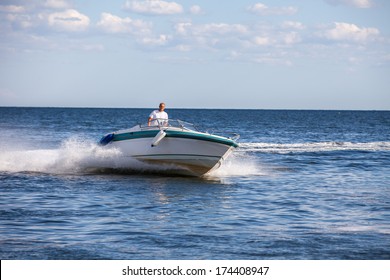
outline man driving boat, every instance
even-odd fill
[[[165,109],[165,102],[164,104],[163,102],[159,104],[159,109],[157,110],[152,111],[148,119],[148,126],[158,126],[160,121],[160,125],[162,121],[168,121],[168,114],[164,111]]]

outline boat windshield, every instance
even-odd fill
[[[198,131],[198,130],[194,125],[194,124],[186,122],[181,120],[175,119],[152,119],[149,125],[148,123],[140,125],[141,130],[142,129],[152,129],[159,128],[157,129],[166,128],[179,128],[185,130],[189,130]]]

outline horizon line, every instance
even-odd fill
[[[335,108],[331,109],[305,108],[306,109],[290,108],[216,108],[210,107],[206,108],[194,107],[170,107],[166,109],[169,110],[226,110],[266,110],[283,111],[281,110],[290,111],[390,111],[390,109],[339,109]],[[22,106],[14,105],[0,105],[0,108],[51,108],[56,109],[54,108],[63,109],[152,109],[155,107],[111,107],[89,106],[30,106],[20,105]]]

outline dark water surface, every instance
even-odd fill
[[[98,147],[96,143],[104,133],[130,127],[147,119],[150,109],[76,109],[54,108],[0,108],[0,259],[390,259],[390,111],[300,111],[266,110],[168,110],[169,116],[195,123],[203,130],[221,133],[235,132],[240,134],[240,146],[219,170],[204,178],[175,177],[155,174],[135,163],[124,171],[118,160],[118,151]],[[91,167],[108,165],[116,167],[110,171],[91,172]]]

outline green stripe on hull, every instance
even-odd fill
[[[172,131],[166,130],[166,137],[171,138],[180,138],[193,139],[197,140],[213,142],[222,144],[235,147],[238,147],[238,144],[233,141],[233,140],[225,138],[221,138],[211,135],[207,135],[190,132],[180,131]],[[113,141],[120,141],[133,139],[146,138],[152,138],[156,136],[159,131],[154,130],[152,131],[144,131],[130,132],[118,134],[114,134]]]
[[[125,133],[115,134],[114,135],[113,141],[120,141],[132,139],[145,138],[152,138],[156,136],[159,131],[141,131],[137,132],[129,132]]]

